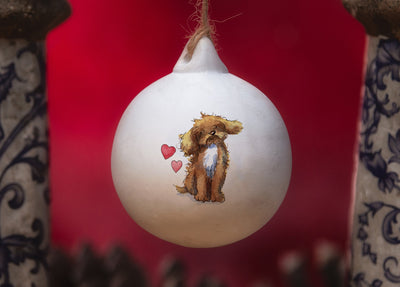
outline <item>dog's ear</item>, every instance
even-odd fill
[[[231,121],[224,119],[220,119],[221,123],[224,125],[225,129],[225,131],[229,134],[236,134],[240,133],[243,128],[242,124],[241,122],[236,120],[232,121]]]
[[[180,135],[181,141],[181,148],[184,153],[185,157],[191,155],[195,153],[199,150],[199,146],[198,142],[200,134],[200,130],[198,127],[194,127],[189,130],[189,131],[182,135]]]

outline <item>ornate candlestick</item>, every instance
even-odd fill
[[[368,51],[360,132],[359,157],[356,180],[354,215],[352,230],[352,268],[351,281],[353,286],[397,286],[400,282],[399,254],[400,240],[399,220],[400,208],[400,52],[400,0],[343,0],[344,5],[349,12],[364,25],[368,34]]]
[[[0,287],[21,286],[48,286],[46,257],[49,247],[49,216],[48,212],[49,198],[48,175],[48,135],[44,39],[47,33],[70,15],[70,8],[66,0],[0,0]]]

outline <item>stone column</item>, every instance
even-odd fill
[[[48,173],[48,134],[44,40],[47,32],[67,18],[70,13],[69,5],[63,0],[0,0],[0,287],[48,287],[46,259],[49,247],[49,216],[48,212],[49,198]]]
[[[344,5],[349,12],[363,24],[368,34],[368,47],[366,72],[361,117],[359,150],[352,231],[352,240],[351,285],[359,287],[366,286],[378,287],[383,286],[399,286],[400,280],[400,147],[400,0],[343,0]]]

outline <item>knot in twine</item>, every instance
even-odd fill
[[[201,4],[201,16],[199,21],[198,26],[193,34],[190,38],[186,48],[187,49],[187,53],[185,57],[188,62],[192,58],[194,51],[197,45],[201,38],[206,37],[211,38],[209,39],[213,42],[214,29],[213,28],[210,24],[209,17],[208,18],[209,5],[209,1],[207,0],[199,0],[198,4],[202,3]]]

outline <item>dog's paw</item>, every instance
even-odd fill
[[[221,202],[221,203],[225,201],[225,197],[223,193],[218,193],[217,195],[213,197],[213,195],[211,199],[214,202]]]
[[[193,197],[198,201],[202,201],[203,202],[207,201],[207,200],[206,196],[201,194],[198,194]]]

